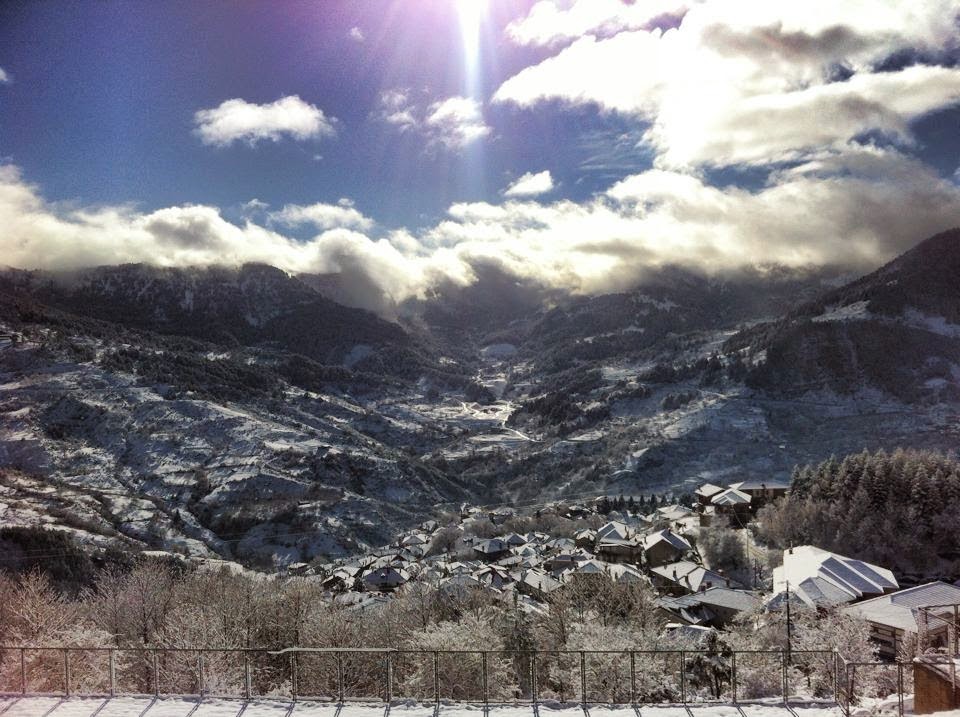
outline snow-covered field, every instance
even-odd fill
[[[491,706],[456,704],[427,705],[402,703],[389,706],[381,703],[343,704],[262,700],[246,701],[222,699],[144,698],[120,697],[111,699],[85,698],[28,697],[20,699],[7,699],[0,703],[0,713],[6,717],[374,717],[518,717],[573,717],[584,714],[588,717],[839,717],[841,710],[833,705],[804,706],[792,705],[788,708],[781,703],[696,706],[590,706],[585,710],[579,705],[540,704],[535,708],[531,705]]]

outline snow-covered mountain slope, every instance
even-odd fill
[[[762,357],[748,378],[749,385],[781,395],[821,389],[850,394],[866,388],[877,390],[908,403],[928,404],[960,400],[960,229],[933,236],[876,271],[798,307],[779,320],[752,327],[731,338],[725,349]]]

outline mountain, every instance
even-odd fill
[[[836,270],[794,271],[769,267],[713,277],[668,268],[629,291],[597,296],[558,295],[489,268],[469,287],[441,287],[431,296],[396,307],[396,321],[337,303],[322,294],[343,282],[289,275],[270,267],[176,270],[137,266],[105,267],[67,275],[14,271],[0,272],[0,331],[23,334],[22,343],[0,342],[0,512],[11,525],[53,525],[94,546],[175,549],[193,556],[222,556],[261,566],[341,555],[386,541],[393,533],[468,500],[479,504],[535,502],[565,496],[682,492],[705,481],[720,484],[751,476],[788,478],[794,466],[875,447],[949,448],[956,443],[960,377],[957,232],[934,237],[874,273],[844,284]]]
[[[875,271],[797,307],[779,320],[747,329],[730,339],[725,348],[749,353],[757,363],[747,379],[749,385],[780,396],[824,389],[846,395],[869,388],[908,403],[936,404],[960,399],[960,230],[951,230],[932,237]]]
[[[187,269],[154,267],[142,264],[96,268],[68,273],[8,271],[0,274],[0,291],[29,297],[43,305],[132,328],[172,335],[193,337],[229,347],[252,346],[275,349],[299,354],[326,366],[338,366],[410,378],[423,368],[437,366],[429,351],[395,323],[382,319],[372,312],[336,304],[296,277],[268,265],[247,264],[237,269],[214,267]]]

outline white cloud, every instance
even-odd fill
[[[0,84],[4,84],[12,82],[10,75],[2,68],[0,68]]]
[[[491,130],[485,123],[479,102],[469,97],[454,96],[431,104],[427,112],[425,127],[431,141],[451,149],[459,149],[489,134]]]
[[[456,151],[489,134],[492,129],[485,123],[480,102],[468,97],[453,96],[425,105],[417,102],[408,88],[394,88],[381,93],[374,117],[403,131],[417,131],[426,138],[428,146],[432,148],[442,147]]]
[[[410,97],[410,90],[403,88],[394,88],[381,93],[378,104],[378,111],[374,114],[380,120],[397,127],[402,131],[415,128],[421,123],[417,118],[418,110]]]
[[[226,100],[215,108],[200,110],[195,113],[196,132],[204,143],[217,146],[227,146],[238,140],[253,145],[262,140],[277,141],[286,136],[299,140],[304,140],[334,135],[333,123],[319,108],[302,100],[299,96],[291,95],[267,104],[253,104],[241,99]]]
[[[249,217],[237,224],[227,221],[216,207],[186,204],[143,213],[127,206],[90,208],[50,204],[11,166],[0,166],[0,254],[5,264],[27,268],[59,269],[126,262],[146,262],[162,266],[233,265],[256,260],[293,272],[340,273],[369,307],[386,306],[412,296],[421,296],[440,282],[470,283],[477,265],[494,263],[517,276],[567,290],[596,293],[625,289],[646,273],[671,264],[713,271],[770,262],[793,266],[837,263],[860,269],[871,268],[934,233],[960,224],[960,188],[923,164],[896,151],[869,146],[847,146],[809,154],[806,162],[772,173],[767,185],[755,190],[711,186],[701,177],[681,171],[655,168],[626,177],[602,193],[580,203],[566,200],[549,203],[512,198],[498,205],[483,202],[452,204],[445,219],[421,231],[397,230],[382,233],[349,203],[286,206],[264,227]],[[315,226],[318,234],[301,242],[277,230],[286,223]]]
[[[553,190],[554,186],[553,180],[549,170],[545,170],[538,173],[526,173],[510,184],[504,191],[504,196],[513,197],[534,196],[544,194]]]
[[[366,39],[362,31],[358,26],[355,26],[350,29],[349,33],[349,37],[353,40],[357,42],[361,43]]]
[[[528,107],[550,99],[572,104],[595,104],[603,110],[636,117],[639,124],[650,127],[645,140],[656,151],[658,165],[671,167],[779,162],[786,158],[843,144],[851,138],[872,131],[888,134],[902,142],[910,142],[909,121],[957,102],[960,69],[923,65],[892,72],[877,72],[874,65],[897,51],[921,51],[932,57],[958,47],[956,21],[960,5],[956,0],[932,0],[926,3],[862,0],[854,4],[821,0],[799,3],[752,0],[710,0],[690,6],[678,28],[666,31],[637,29],[638,2],[630,5],[601,1],[585,10],[578,1],[563,11],[541,2],[508,33],[516,40],[582,35],[558,53],[504,81],[492,99]],[[839,66],[852,76],[845,82],[834,82]]]
[[[620,0],[575,0],[571,3],[554,0],[539,0],[524,18],[511,22],[506,29],[507,34],[514,42],[524,45],[549,45],[579,37],[588,33],[606,34],[628,29],[642,29],[656,19],[668,15],[682,15],[691,3],[680,0],[648,0],[628,4]]]
[[[365,216],[353,207],[352,201],[343,198],[336,204],[317,203],[310,205],[286,205],[280,210],[269,215],[270,220],[276,223],[288,226],[298,226],[308,224],[322,230],[337,228],[350,228],[364,230],[370,230],[374,224],[373,220]]]

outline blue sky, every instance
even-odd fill
[[[471,282],[476,262],[495,262],[518,276],[577,291],[615,291],[668,263],[718,270],[753,263],[874,265],[938,230],[960,224],[960,197],[953,177],[960,160],[957,3],[949,0],[862,0],[858,3],[690,0],[329,0],[314,2],[102,2],[0,3],[0,217],[7,229],[0,246],[10,265],[53,269],[136,260],[176,266],[266,260],[291,271],[361,272],[394,301],[419,294],[439,281]]]

